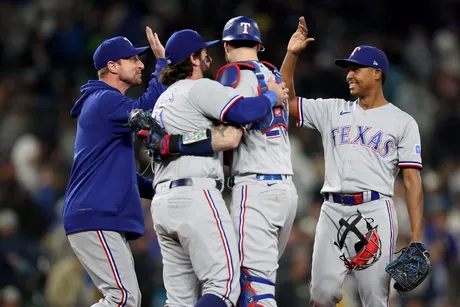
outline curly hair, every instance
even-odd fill
[[[191,76],[193,72],[193,66],[191,62],[190,57],[187,58],[171,66],[169,66],[162,70],[160,77],[160,82],[167,86],[169,86],[178,81],[186,78]],[[199,58],[201,54],[202,49],[201,49],[192,54],[194,57]]]

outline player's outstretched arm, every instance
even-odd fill
[[[284,102],[288,97],[289,89],[286,87],[284,82],[277,84],[274,79],[270,78],[267,83],[267,91],[262,95],[254,97],[245,97],[241,96],[237,101],[223,111],[220,116],[219,121],[227,123],[237,126],[249,124],[262,118],[268,114],[272,108],[277,107],[285,108]]]
[[[410,168],[403,168],[403,179],[406,191],[406,200],[411,226],[412,237],[411,242],[419,242],[421,239],[421,231],[423,216],[423,198],[422,185],[420,173],[420,169]]]
[[[281,67],[280,71],[282,76],[282,80],[286,83],[286,86],[289,90],[289,110],[290,116],[298,118],[298,109],[297,109],[295,92],[294,83],[294,74],[298,56],[306,47],[310,42],[314,41],[314,38],[308,37],[308,31],[304,17],[302,15],[299,19],[298,27],[293,35],[292,35],[287,47],[287,52],[284,60]]]
[[[285,86],[284,81],[279,84],[270,79],[267,83],[268,90],[262,95],[254,97],[245,97],[236,90],[230,87],[225,86],[218,82],[210,79],[202,78],[194,83],[189,92],[190,101],[194,106],[206,116],[219,122],[237,126],[245,125],[256,121],[262,118],[270,112],[272,108],[276,106],[283,107],[283,101],[288,98],[288,90]]]

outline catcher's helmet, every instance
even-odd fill
[[[369,267],[378,261],[382,253],[381,248],[382,245],[380,237],[377,231],[377,226],[372,226],[373,219],[364,217],[357,209],[357,214],[353,215],[346,220],[342,218],[339,220],[340,227],[337,234],[337,241],[333,242],[342,250],[346,245],[345,240],[350,232],[354,233],[357,237],[360,240],[354,244],[354,252],[356,252],[355,256],[346,257],[344,253],[339,257],[344,262],[349,274],[350,272],[357,270],[362,270]],[[364,234],[358,229],[360,220],[365,221],[366,233]],[[353,217],[357,217],[354,220],[350,221]],[[348,253],[351,254],[347,247]]]
[[[245,40],[254,41],[262,43],[260,36],[260,31],[257,23],[252,19],[248,17],[244,16],[239,16],[231,19],[227,22],[223,30],[222,37],[222,41]]]

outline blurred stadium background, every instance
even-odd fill
[[[69,248],[61,222],[62,199],[73,157],[75,122],[69,117],[69,110],[79,95],[79,86],[97,77],[92,61],[93,51],[103,39],[117,35],[125,35],[136,45],[148,45],[144,29],[147,24],[160,35],[163,45],[175,29],[190,28],[197,30],[207,39],[219,38],[225,22],[233,16],[246,15],[258,20],[266,49],[259,57],[280,66],[284,56],[287,42],[296,27],[299,16],[304,15],[312,37],[317,38],[302,55],[297,67],[296,80],[297,94],[307,98],[332,97],[349,98],[344,71],[332,65],[335,58],[347,56],[358,44],[370,44],[383,48],[391,62],[385,90],[387,99],[413,116],[418,122],[422,136],[424,166],[423,175],[425,205],[424,240],[431,250],[433,269],[430,278],[405,298],[393,293],[392,306],[423,306],[448,307],[459,306],[460,180],[460,140],[456,132],[460,127],[460,0],[423,0],[419,1],[381,0],[368,1],[362,0],[249,0],[243,1],[221,0],[142,0],[120,1],[54,0],[0,0],[0,163],[0,307],[28,306],[71,307],[90,306],[99,294]],[[286,251],[280,263],[277,286],[277,296],[280,307],[308,306],[312,242],[316,223],[322,199],[319,192],[323,179],[322,145],[317,131],[291,128],[292,158],[295,169],[295,182],[300,195],[298,217]],[[144,237],[132,243],[143,299],[143,306],[163,306],[165,293],[162,285],[161,258],[149,212],[149,202],[144,202],[147,232]],[[395,182],[399,229],[399,247],[405,246],[410,238],[410,230],[404,195],[404,187],[400,179]],[[359,306],[353,280],[346,279],[343,307]],[[136,97],[142,92],[156,61],[151,53],[142,58],[146,66],[143,86],[129,92],[129,96]],[[224,63],[222,47],[211,48],[215,70]],[[140,171],[147,165],[139,163]]]

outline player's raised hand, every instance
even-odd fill
[[[165,58],[165,49],[158,37],[157,33],[153,33],[152,29],[148,26],[146,26],[146,34],[151,48],[156,58]]]
[[[267,83],[267,89],[275,91],[278,96],[278,102],[276,106],[285,109],[287,105],[283,102],[289,98],[288,94],[289,90],[284,82],[277,84],[273,78],[270,78]]]
[[[287,48],[288,51],[293,53],[293,54],[297,55],[304,50],[309,43],[315,40],[314,38],[310,37],[308,37],[308,29],[306,25],[305,19],[303,16],[299,18],[298,28],[297,28],[295,33],[292,35]]]

